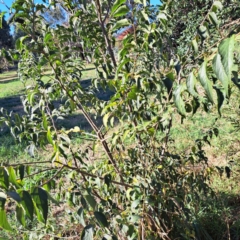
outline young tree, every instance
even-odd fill
[[[10,27],[6,21],[5,18],[5,16],[3,16],[2,19],[2,27],[0,29],[0,49],[5,48],[11,48],[12,46],[12,36],[10,31]]]
[[[207,184],[212,170],[208,165],[208,160],[202,147],[214,135],[218,135],[218,129],[210,129],[206,135],[197,140],[190,153],[175,154],[169,151],[169,146],[172,126],[176,125],[176,114],[184,119],[199,111],[208,111],[217,109],[220,115],[222,105],[229,101],[234,87],[232,79],[238,78],[240,33],[236,30],[232,32],[233,19],[226,24],[221,22],[223,5],[218,1],[214,1],[198,19],[199,26],[195,26],[195,32],[185,36],[186,53],[177,55],[180,42],[173,46],[170,40],[175,27],[170,23],[177,20],[170,17],[171,1],[164,1],[157,14],[156,21],[150,20],[151,7],[144,1],[133,3],[131,9],[121,0],[113,2],[107,1],[82,2],[84,7],[78,8],[69,0],[59,1],[71,14],[68,27],[60,26],[52,29],[38,12],[46,8],[42,5],[35,6],[31,0],[24,1],[18,0],[13,5],[16,12],[15,19],[22,18],[22,22],[16,21],[23,29],[30,41],[30,45],[24,38],[16,42],[17,51],[11,52],[13,58],[19,57],[19,75],[23,83],[30,79],[36,84],[31,88],[27,88],[23,102],[26,115],[13,118],[2,109],[0,121],[6,123],[10,128],[13,135],[20,141],[28,141],[31,145],[29,152],[34,156],[33,147],[47,148],[52,154],[51,158],[43,163],[38,161],[16,165],[7,162],[4,167],[0,167],[0,217],[0,227],[10,230],[4,205],[9,197],[17,202],[16,214],[18,221],[25,227],[27,220],[36,217],[40,222],[47,223],[50,202],[54,203],[52,187],[58,185],[60,190],[58,196],[61,202],[69,202],[74,209],[72,213],[83,227],[81,239],[175,239],[180,236],[184,239],[197,238],[198,234],[196,214],[199,198],[213,192]],[[89,54],[93,61],[94,67],[98,75],[87,89],[82,83],[82,72],[85,62],[69,49],[67,42],[74,43],[76,47],[80,40],[83,47],[93,49]],[[80,128],[81,124],[69,129],[60,129],[57,123],[57,119],[67,113],[81,113],[91,128],[90,132]],[[43,167],[48,174],[45,179],[41,179],[29,187],[24,179],[39,173],[29,173],[28,165]],[[116,43],[114,35],[122,28],[131,25],[134,30],[122,38],[122,45],[116,57],[113,50]],[[87,147],[74,148],[73,143],[73,134],[78,134],[89,142]],[[53,74],[47,83],[43,82],[44,72],[43,68],[47,64],[51,67]],[[113,92],[109,99],[103,99],[95,93],[103,89],[109,89]],[[197,165],[201,168],[199,172],[189,171]],[[54,104],[57,99],[62,99],[61,106]],[[99,127],[97,120],[100,116],[102,121]],[[34,58],[36,51],[39,55],[38,59]],[[62,189],[63,183],[67,185],[66,189]],[[131,16],[126,18],[129,11]]]

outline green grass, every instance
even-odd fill
[[[0,98],[4,98],[13,96],[20,95],[24,93],[24,84],[20,81],[17,78],[16,71],[10,71],[2,74],[0,74]],[[89,79],[97,76],[96,75],[96,74],[92,64],[91,64],[87,66],[86,70],[83,70],[82,75],[82,79]],[[50,79],[51,75],[49,70],[45,72],[47,74],[41,79],[45,82],[46,82]],[[28,80],[25,84],[28,85],[30,85],[34,83],[30,80]],[[7,80],[10,79],[12,80]]]

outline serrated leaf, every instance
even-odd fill
[[[235,42],[235,37],[233,34],[231,37],[226,39],[221,42],[218,48],[218,51],[221,56],[222,66],[223,64],[224,70],[229,80],[230,81],[232,69],[233,67],[233,54]]]
[[[204,61],[201,66],[199,70],[199,78],[200,82],[203,87],[210,102],[214,104],[213,96],[212,91],[212,84],[207,75],[207,61]]]
[[[129,8],[125,5],[124,5],[120,7],[119,7],[113,15],[113,17],[120,17],[125,15],[129,12]]]
[[[221,61],[221,57],[220,54],[216,54],[216,55],[213,60],[212,65],[213,63],[213,69],[217,77],[221,82],[225,91],[226,96],[228,96],[228,90],[229,80],[227,75],[225,71],[224,72],[224,67]]]
[[[12,229],[9,224],[7,220],[6,214],[5,210],[1,209],[0,210],[0,227],[1,227],[6,230],[11,231],[12,231]]]
[[[182,96],[181,96],[184,89],[182,85],[178,85],[173,94],[174,98],[174,101],[178,111],[182,116],[186,116],[185,104],[182,98]]]
[[[108,227],[108,223],[107,219],[103,213],[101,212],[95,211],[94,214],[95,217],[99,223],[102,227]]]
[[[85,227],[82,232],[81,239],[82,240],[93,240],[93,234],[94,230],[93,232],[93,226],[91,225],[89,225]]]
[[[126,2],[125,0],[118,0],[116,1],[115,1],[111,9],[111,12],[114,13],[118,8],[118,7]]]
[[[195,76],[193,72],[191,72],[188,77],[186,81],[187,85],[188,92],[193,96],[196,97],[198,96],[198,94],[195,90],[196,77]]]

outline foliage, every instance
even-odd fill
[[[4,13],[1,13],[0,11],[0,19],[1,17],[0,26],[0,49],[4,48],[8,48],[7,49],[12,47],[12,37],[10,33],[10,27],[6,21],[5,18]],[[0,71],[1,73],[2,69],[7,69],[8,67],[8,62],[5,58],[0,55]]]
[[[34,5],[30,0],[23,2],[17,0],[12,7],[17,11],[14,18],[27,35],[17,40],[16,49],[7,53],[14,60],[19,60],[19,77],[24,83],[30,79],[36,84],[32,87],[26,89],[23,104],[26,115],[10,115],[2,109],[0,121],[8,125],[12,134],[18,141],[29,142],[29,154],[34,157],[36,148],[47,149],[52,152],[51,159],[44,161],[18,164],[4,163],[0,170],[1,204],[0,217],[0,226],[5,229],[11,231],[12,227],[8,224],[5,203],[13,199],[16,203],[16,218],[27,229],[31,228],[29,222],[36,218],[46,225],[49,212],[49,202],[56,204],[64,201],[72,206],[74,215],[83,228],[81,239],[128,239],[173,239],[179,236],[184,239],[198,238],[195,225],[198,202],[202,195],[215,196],[208,184],[213,168],[208,165],[208,159],[203,149],[205,144],[209,144],[213,136],[218,136],[218,129],[213,127],[192,146],[190,152],[176,155],[168,151],[168,146],[171,139],[170,132],[173,125],[177,124],[175,117],[177,113],[184,119],[199,111],[211,112],[217,109],[220,116],[223,104],[229,102],[238,78],[239,33],[225,26],[221,29],[221,2],[215,1],[199,19],[200,27],[195,26],[194,37],[185,36],[188,48],[186,56],[178,55],[176,47],[169,46],[168,40],[172,36],[171,19],[168,10],[172,3],[164,2],[157,13],[156,21],[151,21],[147,14],[152,13],[151,7],[144,1],[131,2],[131,7],[125,6],[125,1],[105,2],[96,1],[89,3],[83,2],[82,8],[77,8],[68,1],[56,1],[52,4],[62,4],[71,14],[68,27],[60,26],[52,29],[38,12],[45,11],[45,5]],[[91,127],[91,132],[81,129],[80,124],[70,129],[58,129],[57,119],[80,111]],[[79,56],[78,39],[86,55],[93,63],[98,76],[93,79],[91,86],[84,86],[81,80],[85,62]],[[122,28],[131,25],[134,31],[123,39],[122,47],[116,55],[113,50],[115,43],[114,34]],[[40,172],[33,171],[40,165],[46,174],[44,178],[30,184],[25,180]],[[74,134],[78,134],[88,142],[87,146],[73,147],[72,140]],[[44,73],[43,69],[48,64],[54,73],[47,83],[43,82]],[[97,95],[97,91],[111,91],[110,99],[103,99]],[[103,122],[99,125],[96,120],[100,115]],[[126,17],[127,8],[131,9],[129,13],[130,17]],[[68,40],[77,44],[67,45]],[[56,104],[57,99],[61,99],[61,104]],[[53,196],[56,187],[59,193]],[[34,167],[31,173],[30,164]]]

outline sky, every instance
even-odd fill
[[[2,4],[1,3],[3,1],[6,5],[10,7],[14,1],[14,0],[0,0],[0,9],[2,11],[8,11],[8,9]],[[160,4],[160,0],[150,0],[151,4],[154,5],[158,5]],[[35,0],[36,3],[42,3],[42,1],[40,0]],[[8,17],[8,15],[5,16]]]

